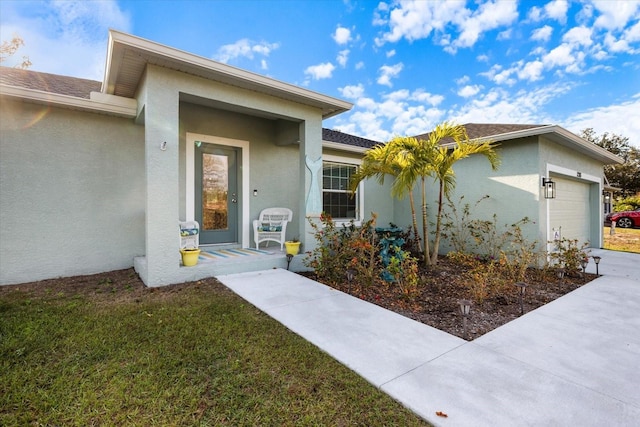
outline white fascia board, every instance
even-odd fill
[[[354,146],[347,144],[332,142],[323,140],[322,145],[323,148],[356,153],[363,154],[370,149],[364,147]]]
[[[571,144],[579,147],[583,152],[587,152],[590,156],[609,164],[616,163],[621,164],[625,162],[622,159],[607,150],[592,143],[557,125],[547,125],[544,126],[488,136],[476,139],[477,142],[483,142],[488,141],[497,142],[533,136],[538,136],[548,134],[556,134],[564,140]],[[451,143],[442,145],[449,148],[455,147],[455,143]]]
[[[137,101],[132,99],[117,97],[98,99],[88,99],[75,97],[19,87],[0,84],[0,95],[29,101],[34,103],[50,105],[62,108],[67,108],[106,114],[130,118],[136,117]]]
[[[313,101],[329,105],[340,111],[332,113],[323,118],[330,117],[341,112],[349,110],[353,107],[352,103],[267,77],[245,70],[160,44],[151,41],[114,30],[109,30],[108,62],[113,60],[113,43],[118,43],[141,49],[166,58],[207,69],[216,73],[254,84],[298,96]],[[109,85],[108,79],[116,78],[110,74],[112,64],[107,62],[104,85]]]

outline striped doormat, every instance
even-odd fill
[[[202,261],[219,261],[221,260],[247,257],[261,255],[270,255],[273,253],[257,249],[247,248],[238,248],[236,249],[230,249],[202,251],[200,253],[199,259]]]

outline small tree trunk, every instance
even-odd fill
[[[426,200],[426,188],[425,179],[426,178],[422,177],[422,210],[423,234],[424,254],[424,258],[425,266],[429,267],[431,259],[430,260],[429,250],[428,227],[427,207]]]
[[[435,235],[434,246],[431,260],[431,264],[434,266],[437,265],[439,251],[439,247],[441,234],[440,232],[441,228],[441,222],[443,203],[444,184],[442,180],[439,180],[439,190],[438,209],[436,219],[436,230]]]
[[[415,208],[415,204],[412,189],[409,189],[409,197],[412,217],[412,221],[414,234],[414,238],[417,246],[421,252],[423,252],[419,232],[418,233],[417,217]]]

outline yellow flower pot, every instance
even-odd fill
[[[285,244],[285,249],[287,254],[293,255],[297,255],[299,253],[300,247],[301,242],[287,241],[283,244]]]
[[[188,267],[197,265],[200,252],[200,250],[198,249],[180,249],[180,251],[182,255],[182,262],[184,266]]]

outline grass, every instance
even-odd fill
[[[235,295],[213,279],[163,288],[145,289],[130,270],[126,270],[129,280],[86,275],[79,287],[60,279],[39,284],[0,287],[0,426],[42,425],[159,425],[279,425],[428,425],[414,414],[318,349]]]
[[[640,229],[625,229],[617,227],[615,229],[615,235],[610,235],[610,227],[604,227],[604,248],[611,250],[631,252],[640,253]]]

